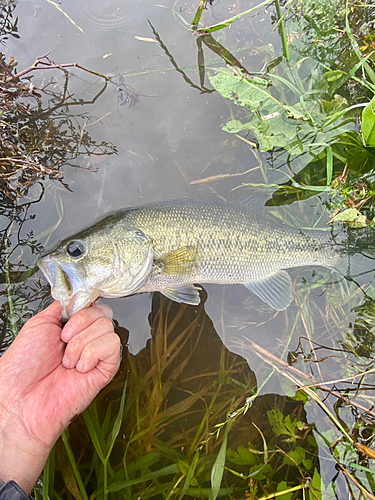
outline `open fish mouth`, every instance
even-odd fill
[[[62,315],[62,319],[66,321],[73,315],[80,310],[91,305],[99,297],[121,297],[132,294],[145,283],[151,271],[153,263],[153,250],[150,248],[143,263],[130,277],[126,282],[121,284],[121,278],[117,278],[113,281],[107,278],[97,283],[92,287],[85,286],[84,280],[81,276],[75,264],[69,263],[62,263],[50,255],[41,258],[37,263],[38,266],[46,278],[51,288],[51,295],[55,300],[59,300],[63,308]]]
[[[74,266],[70,264],[61,264],[52,257],[47,255],[38,261],[37,265],[43,273],[51,287],[51,295],[55,300],[59,300],[63,308],[62,319],[67,320],[76,312],[81,309],[88,306],[98,298],[100,293],[100,289],[86,290],[78,272]]]

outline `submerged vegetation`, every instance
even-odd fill
[[[228,352],[204,308],[205,293],[202,289],[202,304],[196,308],[177,304],[155,294],[149,319],[151,338],[144,350],[136,355],[129,354],[125,328],[117,327],[125,348],[121,368],[114,380],[64,434],[51,455],[34,493],[36,499],[157,499],[210,498],[267,500],[375,498],[374,458],[375,421],[374,402],[375,305],[373,284],[333,281],[330,272],[312,273],[303,269],[294,275],[296,305],[277,315],[265,307],[247,303],[242,326],[237,318],[230,321],[238,330],[238,346],[242,356]],[[172,13],[179,22],[190,28],[196,40],[199,84],[177,62],[153,24],[151,30],[162,51],[187,84],[201,93],[221,95],[230,109],[220,125],[226,136],[248,146],[263,180],[252,181],[250,168],[242,184],[242,173],[210,175],[190,182],[213,184],[212,192],[222,197],[219,184],[231,180],[233,189],[260,190],[273,194],[268,203],[284,221],[307,228],[312,217],[293,207],[287,213],[280,206],[318,196],[313,221],[342,225],[355,242],[373,250],[374,243],[366,231],[375,225],[374,184],[375,150],[375,7],[370,0],[358,4],[343,0],[299,0],[263,2],[241,12],[236,4],[230,18],[205,27],[207,1],[192,2],[189,13],[173,5]],[[58,65],[47,56],[36,59],[33,66],[17,73],[16,59],[0,55],[1,101],[0,215],[8,222],[1,231],[0,280],[2,284],[0,315],[3,321],[0,337],[3,350],[49,292],[34,276],[35,268],[27,264],[42,251],[39,235],[22,231],[31,207],[42,199],[47,178],[68,189],[63,170],[80,155],[107,155],[117,152],[114,145],[93,140],[87,131],[88,114],[71,111],[85,104],[94,104],[113,79],[81,67],[86,72],[99,76],[103,84],[89,101],[70,95],[68,69],[79,64]],[[247,39],[226,44],[227,27],[245,22],[266,9],[280,37],[279,45],[262,40],[253,48]],[[13,17],[15,3],[1,3],[0,41],[19,36],[17,19]],[[244,325],[254,333],[273,325],[277,332],[275,346],[267,350],[241,333]],[[120,80],[118,97],[135,106],[140,96]],[[54,75],[47,84],[37,85],[34,77],[37,69]],[[244,56],[256,53],[262,64],[251,68]],[[222,316],[237,310],[230,298],[222,307]],[[275,381],[279,395],[268,391],[269,380]],[[56,73],[64,78],[57,82]]]

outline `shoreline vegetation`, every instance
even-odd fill
[[[134,356],[126,349],[128,330],[116,324],[124,346],[122,365],[114,380],[64,433],[51,454],[34,493],[36,500],[153,499],[180,500],[187,498],[268,500],[375,499],[375,430],[374,391],[375,313],[374,286],[342,281],[332,283],[328,271],[310,282],[297,270],[294,290],[295,306],[277,315],[277,344],[272,352],[239,334],[239,344],[245,357],[227,351],[205,310],[206,292],[202,290],[202,303],[197,308],[176,304],[155,293],[149,318],[151,337],[143,351]],[[180,25],[190,30],[196,44],[197,68],[181,68],[165,42],[166,35],[149,22],[151,41],[158,43],[165,59],[192,89],[208,95],[216,93],[228,104],[228,114],[216,131],[238,145],[246,144],[258,165],[243,172],[206,173],[206,165],[197,179],[184,178],[189,186],[206,185],[212,194],[222,199],[221,183],[232,182],[229,197],[261,191],[269,195],[268,205],[287,223],[300,226],[309,224],[301,210],[282,211],[285,206],[317,197],[316,220],[328,230],[334,225],[352,234],[354,243],[375,226],[375,7],[370,0],[357,3],[347,0],[297,0],[260,2],[241,12],[237,4],[227,19],[206,27],[206,9],[216,1],[199,0],[188,10],[167,7]],[[94,106],[110,85],[116,85],[120,105],[135,106],[143,95],[125,82],[123,75],[109,77],[76,63],[55,63],[49,54],[36,58],[34,64],[17,72],[16,54],[7,58],[1,53],[0,123],[1,129],[0,177],[1,215],[7,222],[1,233],[0,283],[2,300],[0,311],[3,326],[0,332],[1,347],[4,351],[24,323],[49,297],[49,288],[35,277],[36,268],[27,264],[43,251],[40,235],[21,232],[25,222],[33,218],[30,208],[43,198],[47,178],[70,190],[64,176],[67,167],[77,167],[76,158],[117,154],[116,144],[92,139],[88,128],[94,121],[79,106]],[[236,23],[242,23],[265,11],[279,35],[280,47],[274,47],[265,40],[255,48],[236,40],[236,46],[227,46],[223,33]],[[0,3],[0,41],[4,46],[10,37],[19,38],[16,1]],[[69,93],[70,75],[77,70],[91,76],[95,93],[87,100]],[[276,312],[250,305],[254,329],[273,323]],[[263,61],[263,70],[254,72],[243,55],[251,50]],[[82,32],[82,28],[64,11],[64,5],[46,0]],[[267,383],[277,380],[278,394],[268,392]],[[269,183],[269,170],[279,173],[280,182]],[[313,291],[321,296],[316,304],[308,299]],[[253,181],[253,173],[261,174],[263,183]],[[373,240],[366,241],[366,247],[375,250]],[[234,309],[229,298],[224,311]],[[38,74],[44,74],[43,84],[38,83]]]

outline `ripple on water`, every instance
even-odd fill
[[[151,0],[127,0],[125,3],[124,0],[107,0],[105,1],[81,0],[75,3],[74,8],[74,21],[85,30],[89,27],[99,31],[112,31],[119,30],[137,23],[145,18],[151,4]]]

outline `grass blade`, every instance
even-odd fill
[[[43,472],[43,500],[49,500],[52,496],[53,489],[54,485],[55,469],[55,446],[54,446],[46,462]]]
[[[209,27],[197,30],[198,33],[211,33],[219,30],[224,28],[228,26],[237,20],[250,13],[256,10],[269,4],[269,0],[267,0],[244,12],[222,22],[215,25],[213,25]]]
[[[211,475],[211,482],[212,492],[210,500],[216,500],[219,492],[223,475],[225,463],[227,446],[227,437],[230,429],[234,421],[232,420],[227,424],[223,440],[218,454],[214,464],[212,468]]]
[[[84,500],[88,500],[88,498],[79,469],[69,442],[69,438],[66,429],[62,434],[62,440],[72,468],[74,472],[75,479],[76,479],[79,490],[83,499]]]
[[[83,415],[84,420],[88,430],[93,444],[98,455],[100,459],[103,464],[106,462],[106,458],[102,449],[96,428],[89,414],[88,410],[85,410],[82,415]]]
[[[327,183],[328,187],[330,185],[332,181],[333,171],[333,157],[332,150],[331,146],[328,146],[327,149]]]
[[[155,471],[151,473],[142,475],[141,477],[126,481],[120,481],[116,483],[111,484],[108,488],[108,492],[114,492],[122,490],[134,485],[142,483],[147,481],[152,480],[158,477],[161,477],[179,472],[177,464],[174,464]]]
[[[197,27],[201,18],[204,8],[205,4],[205,0],[200,0],[200,4],[197,10],[191,25],[191,29],[195,31]]]
[[[126,380],[124,387],[121,399],[119,411],[113,426],[113,428],[109,437],[108,445],[107,446],[107,451],[106,460],[107,462],[111,453],[116,439],[119,433],[121,427],[124,409],[126,392],[127,386],[127,382]]]
[[[177,500],[182,500],[182,499],[190,485],[192,479],[193,479],[196,467],[198,463],[199,457],[199,453],[198,450],[195,454],[191,464],[183,486],[179,496]]]

